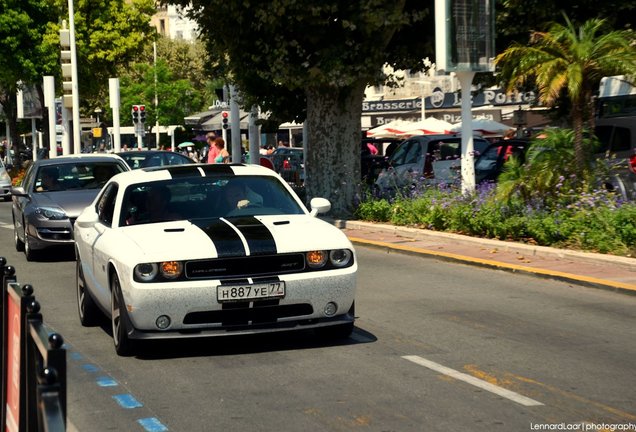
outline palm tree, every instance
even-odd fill
[[[501,77],[510,91],[519,85],[534,81],[538,87],[539,101],[548,106],[555,106],[564,94],[568,96],[572,104],[571,121],[575,134],[574,145],[576,166],[579,171],[584,170],[588,156],[583,145],[584,119],[588,119],[588,127],[593,127],[593,96],[602,77],[623,74],[632,76],[636,74],[636,39],[633,31],[616,31],[604,32],[605,20],[599,19],[589,19],[577,29],[564,13],[566,25],[553,24],[547,32],[532,32],[528,46],[514,44],[495,58],[495,64],[501,68]]]

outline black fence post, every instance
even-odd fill
[[[66,386],[66,352],[63,346],[64,342],[62,336],[56,333],[49,334],[44,326],[39,304],[34,297],[27,307],[28,334],[27,361],[27,390],[28,394],[27,413],[27,431],[37,431],[62,432],[66,430],[66,403],[67,399]]]
[[[1,283],[0,292],[0,357],[0,425],[4,430],[4,426],[6,423],[6,415],[5,411],[6,403],[6,363],[5,359],[6,351],[6,345],[5,347],[7,325],[5,309],[7,292],[6,287],[7,285],[5,281],[8,276],[4,273],[7,269],[7,262],[5,257],[0,257],[0,281]]]
[[[33,295],[33,287],[29,285],[20,286],[17,282],[14,268],[6,265],[6,259],[0,256],[0,274],[2,282],[0,300],[2,323],[0,330],[0,341],[1,353],[0,360],[1,372],[0,405],[2,416],[1,430],[25,432],[38,431],[61,432],[66,430],[67,395],[66,380],[66,351],[63,347],[64,342],[62,336],[56,333],[49,334],[43,322],[39,304]]]

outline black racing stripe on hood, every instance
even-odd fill
[[[209,220],[211,219],[199,220],[193,219],[195,220],[190,221],[204,231],[212,241],[216,247],[219,258],[246,256],[246,251],[243,243],[237,232],[225,222],[219,219]]]
[[[168,166],[167,170],[173,178],[186,177],[201,177],[201,173],[196,166],[184,165],[176,165],[174,166]]]
[[[256,218],[251,216],[249,217],[239,217],[227,218],[227,221],[233,224],[243,235],[246,239],[250,251],[250,255],[254,255],[277,254],[277,248],[273,235],[267,227]]]
[[[233,170],[230,165],[226,164],[211,164],[202,166],[200,166],[206,176],[213,176],[217,175],[230,176],[234,176],[235,174]]]

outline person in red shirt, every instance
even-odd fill
[[[211,163],[211,164],[215,163],[215,160],[219,153],[219,149],[215,146],[216,134],[213,132],[209,132],[206,136],[206,138],[209,148],[207,156],[207,163]]]

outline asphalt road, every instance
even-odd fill
[[[359,316],[352,339],[337,342],[318,339],[311,333],[283,334],[268,336],[183,341],[147,344],[141,357],[122,358],[115,355],[108,323],[92,328],[81,328],[76,313],[73,255],[58,252],[43,262],[29,263],[13,247],[9,203],[0,203],[0,254],[16,267],[19,283],[32,283],[46,323],[65,338],[68,345],[68,415],[71,425],[81,431],[439,431],[513,431],[562,430],[636,430],[636,297],[521,275],[358,247],[360,269],[356,312]]]

